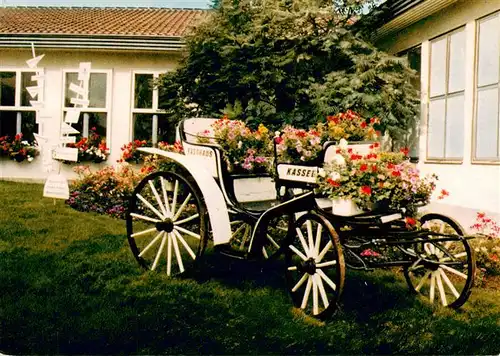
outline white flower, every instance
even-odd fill
[[[279,137],[280,135],[280,131],[275,131],[274,135],[276,136],[274,137]]]
[[[242,141],[239,141],[237,145],[237,146],[240,150],[242,146]]]
[[[21,144],[25,145],[29,145],[28,141],[24,140],[20,142],[22,143]]]
[[[347,149],[348,145],[348,144],[347,140],[343,139],[341,139],[339,143],[339,148],[343,150],[346,149]]]
[[[336,181],[340,179],[341,177],[341,175],[337,172],[331,172],[333,173],[329,173],[331,174],[329,175],[332,180]]]
[[[335,154],[332,159],[332,162],[338,165],[342,166],[346,164],[345,158],[340,154]]]
[[[326,176],[326,173],[324,169],[320,168],[319,167],[318,174],[319,176],[323,178],[327,177]]]
[[[35,159],[33,157],[29,156],[28,156],[27,160],[30,162],[31,162]]]

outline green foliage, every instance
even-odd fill
[[[354,15],[362,9],[366,1],[348,0],[331,2],[307,0],[286,1],[222,0],[206,20],[198,25],[186,40],[187,52],[178,69],[161,77],[159,81],[162,108],[170,115],[179,119],[189,116],[219,116],[223,111],[231,118],[242,119],[254,128],[261,122],[273,129],[289,123],[301,129],[325,120],[325,116],[352,109],[367,117],[380,116],[382,129],[388,129],[393,136],[399,135],[417,115],[417,91],[411,87],[410,79],[414,73],[403,59],[391,56],[378,50],[353,32],[350,21]]]

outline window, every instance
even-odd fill
[[[464,145],[464,113],[465,65],[465,32],[463,28],[431,41],[430,76],[430,98],[428,114],[427,133],[428,140],[427,145],[427,158],[452,161],[461,161],[463,157]]]
[[[133,139],[145,140],[155,145],[160,141],[166,141],[171,143],[175,138],[175,123],[170,121],[167,116],[158,109],[158,90],[153,87],[153,81],[158,78],[160,73],[134,73],[134,96],[132,112],[133,122]]]
[[[111,85],[109,82],[111,76],[109,71],[93,71],[90,73],[89,86],[89,106],[81,111],[79,119],[77,123],[72,125],[75,129],[79,131],[82,137],[88,137],[91,129],[95,127],[97,133],[103,137],[107,137],[108,131],[110,92]],[[65,72],[65,77],[64,106],[63,111],[74,106],[70,103],[71,98],[77,97],[75,93],[69,90],[71,82],[80,86],[78,79],[78,72]]]
[[[31,80],[31,76],[35,75],[35,72],[16,70],[0,70],[0,137],[5,135],[12,136],[22,132],[24,139],[31,141],[35,140],[33,134],[38,132],[38,126],[36,123],[36,117],[35,108],[31,107],[30,100],[38,100],[31,98],[26,88],[30,86],[36,86],[37,82]]]
[[[473,153],[473,159],[477,161],[500,161],[500,130],[499,107],[499,82],[500,60],[499,42],[500,40],[500,21],[498,13],[494,15],[478,21],[477,72],[476,101],[475,127]]]

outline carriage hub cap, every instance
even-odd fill
[[[164,221],[156,223],[156,227],[157,231],[159,231],[172,232],[174,228],[174,225],[172,220],[171,219],[167,219]]]
[[[306,261],[304,261],[300,267],[300,270],[311,275],[315,274],[316,272],[316,264],[314,259],[311,258]]]

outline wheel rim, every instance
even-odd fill
[[[424,296],[431,304],[457,308],[465,303],[470,294],[475,274],[475,261],[473,253],[467,240],[461,239],[454,241],[431,241],[442,236],[430,234],[427,237],[428,241],[419,244],[415,244],[411,250],[416,256],[415,262],[404,270],[406,280],[411,290]],[[463,230],[458,223],[444,216],[433,214],[421,219],[423,229],[439,234],[464,235]]]
[[[296,235],[292,241],[287,242],[286,255],[286,270],[288,286],[295,305],[308,314],[320,319],[326,318],[336,309],[338,300],[342,292],[345,274],[345,266],[341,248],[338,237],[330,223],[324,218],[314,214],[305,214],[295,224]]]
[[[202,255],[206,245],[205,208],[193,186],[184,178],[172,172],[158,172],[145,177],[139,184],[134,191],[127,216],[127,228],[128,240],[134,255],[141,266],[150,270],[165,271],[169,276],[182,273],[191,268],[198,257]]]

